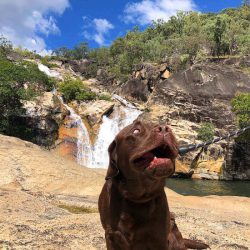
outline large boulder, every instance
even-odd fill
[[[86,59],[81,59],[83,60],[67,60],[63,62],[63,64],[68,65],[69,65],[72,70],[77,73],[81,73],[79,74],[83,75],[87,73],[87,69],[91,62],[90,61]]]
[[[158,64],[146,63],[141,63],[143,64],[136,65],[135,68],[134,72],[132,74],[130,79],[124,84],[122,86],[119,93],[124,96],[125,96],[130,99],[133,99],[145,102],[147,101],[149,96],[152,92],[156,84],[170,77],[171,74],[166,64],[156,65]]]
[[[30,101],[24,101],[23,104],[25,111],[24,119],[27,127],[32,131],[33,137],[30,139],[37,144],[45,146],[51,146],[55,141],[58,137],[58,130],[60,125],[63,121],[68,112],[57,96],[50,92],[45,92],[44,94]]]

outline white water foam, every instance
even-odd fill
[[[58,78],[60,78],[60,74],[56,71],[55,70],[51,70],[46,66],[40,63],[38,63],[38,69],[43,72],[48,76]]]
[[[102,123],[95,143],[93,149],[93,161],[89,167],[96,168],[107,168],[109,163],[108,148],[109,145],[121,129],[122,129],[131,123],[139,116],[141,112],[137,109],[129,107],[116,106],[111,116],[109,117],[103,115]]]

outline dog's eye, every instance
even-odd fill
[[[135,129],[133,132],[133,134],[139,134],[140,132],[140,130],[139,129]]]

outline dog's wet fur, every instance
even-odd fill
[[[174,214],[170,213],[166,196],[164,191],[165,179],[171,176],[175,170],[175,160],[178,154],[178,147],[177,142],[170,128],[166,125],[160,125],[148,122],[136,121],[134,123],[124,128],[116,137],[110,145],[108,150],[110,159],[106,178],[106,182],[101,192],[99,199],[99,210],[102,224],[105,231],[106,244],[108,250],[174,250],[197,249],[205,249],[209,246],[199,241],[188,240],[183,238],[175,222]]]

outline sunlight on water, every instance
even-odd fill
[[[250,182],[248,181],[226,181],[208,180],[204,180],[182,179],[167,179],[166,184],[167,187],[182,195],[189,195],[200,196],[213,195],[236,196],[241,196],[250,197]]]
[[[118,107],[115,107],[111,117],[104,116],[102,120],[102,123],[95,143],[93,149],[93,159],[92,163],[89,167],[96,168],[94,167],[101,168],[107,168],[108,166],[109,161],[108,152],[108,147],[119,131],[131,123],[138,117],[141,112],[139,110],[132,108],[120,106],[116,106]]]
[[[91,145],[91,143],[88,131],[81,118],[73,109],[63,102],[63,98],[60,98],[61,101],[70,113],[69,117],[72,122],[71,126],[77,127],[77,160],[78,164],[88,167],[95,168],[107,168],[109,159],[108,152],[108,147],[119,131],[131,123],[140,115],[141,111],[140,111],[127,102],[130,105],[126,106],[118,105],[114,107],[114,110],[110,116],[111,117],[103,116],[98,135],[94,145]],[[122,99],[121,97],[118,98]]]

